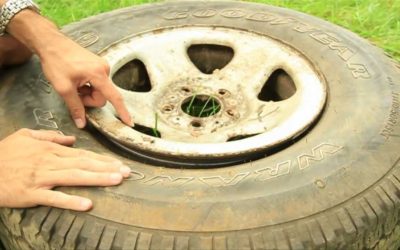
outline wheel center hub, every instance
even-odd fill
[[[246,109],[246,103],[243,96],[239,93],[232,95],[229,90],[205,86],[207,82],[211,82],[213,80],[204,78],[198,79],[185,80],[180,82],[175,82],[169,85],[162,94],[163,98],[160,98],[156,105],[157,109],[161,111],[157,116],[161,119],[171,128],[188,132],[180,137],[175,138],[176,141],[185,142],[192,142],[194,140],[200,141],[200,136],[204,136],[203,140],[207,143],[207,137],[215,131],[222,129],[237,122],[244,113]]]

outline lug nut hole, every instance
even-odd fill
[[[230,93],[228,91],[224,89],[220,89],[219,91],[218,89],[218,94],[222,96],[228,95]]]
[[[163,105],[162,111],[167,113],[173,111],[174,107],[173,105],[165,105],[164,107]]]
[[[226,111],[226,115],[227,114],[232,117],[235,116],[235,112],[233,110],[229,109]]]
[[[203,124],[199,121],[192,121],[191,124],[192,127],[196,128],[200,128],[202,125]]]
[[[183,87],[182,86],[181,91],[185,93],[189,93],[192,91],[187,87]]]

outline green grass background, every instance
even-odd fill
[[[264,3],[293,9],[323,18],[337,24],[349,29],[374,43],[385,50],[400,62],[400,0],[256,0],[255,2]],[[119,8],[140,4],[147,3],[156,1],[142,0],[44,0],[36,0],[42,9],[42,13],[61,26],[71,22],[77,21],[85,17]]]

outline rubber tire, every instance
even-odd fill
[[[79,137],[76,147],[117,155],[133,168],[132,177],[117,188],[61,188],[66,192],[85,196],[95,200],[94,209],[87,213],[82,213],[46,207],[26,209],[1,209],[1,238],[7,249],[96,249],[327,249],[396,249],[400,244],[399,208],[400,204],[400,128],[399,124],[400,66],[386,56],[382,51],[351,32],[322,20],[290,10],[259,4],[235,2],[197,2],[170,2],[133,7],[102,14],[67,26],[63,30],[83,46],[95,52],[127,36],[162,28],[196,25],[207,26],[219,26],[256,32],[283,42],[301,52],[322,74],[328,85],[328,100],[323,114],[312,130],[292,145],[266,158],[231,167],[203,170],[188,170],[157,167],[136,161],[110,148],[105,139],[90,129],[80,130],[75,128],[62,101],[43,77],[37,58],[24,65],[1,75],[0,112],[1,138],[21,128],[56,129]]]

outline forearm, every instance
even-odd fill
[[[82,128],[86,125],[85,111],[84,106],[99,107],[103,106],[108,99],[113,104],[122,120],[128,125],[133,126],[131,117],[125,105],[121,95],[115,87],[109,77],[109,66],[104,59],[83,48],[61,33],[53,23],[30,9],[25,9],[15,14],[6,27],[6,32],[10,34],[20,41],[32,51],[39,56],[44,74],[54,88],[64,99],[78,128]],[[81,91],[86,86],[90,83],[90,91],[85,94]],[[0,4],[4,4],[5,0],[0,0]]]
[[[72,42],[62,34],[52,22],[37,13],[31,9],[26,9],[17,13],[10,21],[6,27],[6,32],[10,34],[26,46],[33,52],[43,59],[44,55],[60,52],[56,48],[60,49],[64,44],[67,48]],[[4,4],[7,0],[0,0],[0,5]]]
[[[54,49],[51,45],[58,44],[58,41],[64,41],[65,39],[64,35],[60,33],[55,25],[50,21],[31,10],[24,10],[15,15],[7,27],[6,31],[20,41],[32,51],[40,57]]]

